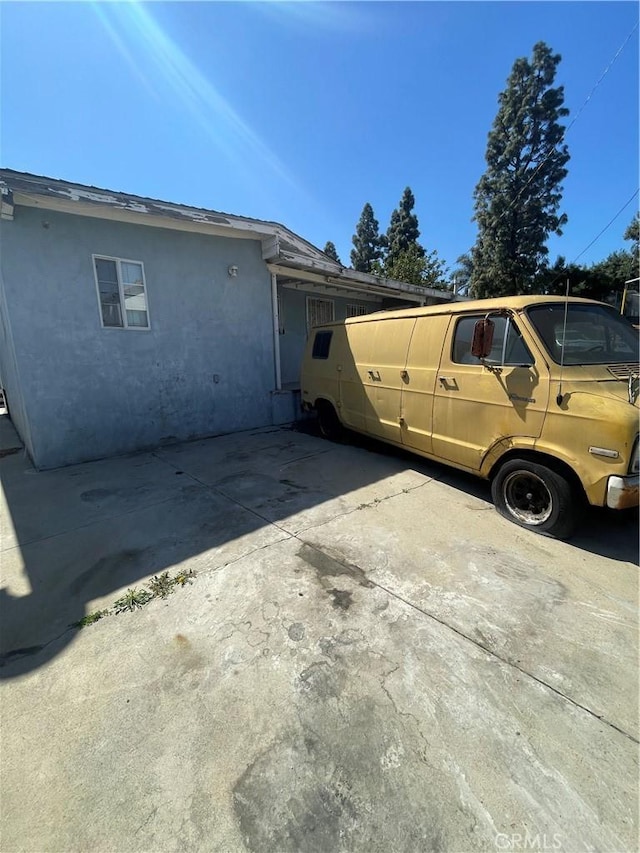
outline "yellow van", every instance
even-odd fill
[[[555,297],[509,297],[377,313],[312,328],[303,359],[301,386],[303,409],[316,410],[323,435],[336,440],[345,427],[490,480],[494,503],[501,514],[524,528],[566,539],[575,527],[582,502],[619,509],[638,506],[639,482],[638,431],[638,335],[630,323],[605,304],[583,299]]]

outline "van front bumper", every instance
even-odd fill
[[[607,483],[606,506],[613,509],[624,509],[639,506],[640,479],[640,475],[634,475],[622,477],[618,476],[609,476]]]

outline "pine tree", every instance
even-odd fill
[[[424,250],[417,241],[420,235],[417,216],[412,212],[415,204],[415,199],[410,188],[406,187],[397,209],[392,212],[390,223],[386,236],[387,253],[386,258],[386,267],[390,270],[395,266],[400,255],[405,252],[413,245],[417,246],[417,252],[420,257],[424,256]]]
[[[341,264],[341,262],[334,244],[332,241],[327,241],[327,242],[323,250],[323,252],[338,263]]]
[[[354,247],[350,254],[352,267],[357,271],[368,273],[378,269],[377,263],[383,256],[384,239],[379,234],[379,224],[374,215],[372,206],[367,202],[364,206],[354,234],[352,240]]]
[[[527,58],[516,59],[505,89],[499,96],[499,109],[488,137],[486,156],[487,169],[475,189],[475,220],[478,225],[477,241],[472,251],[473,263],[472,291],[479,297],[533,292],[536,287],[536,274],[545,266],[548,252],[545,243],[550,233],[560,234],[567,219],[565,214],[557,215],[563,193],[561,184],[567,173],[565,166],[569,159],[568,148],[562,144],[565,129],[558,120],[569,113],[565,107],[563,86],[552,88],[560,58],[543,41],[534,45],[531,63]]]

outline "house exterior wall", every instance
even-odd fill
[[[4,240],[7,236],[6,223],[0,221],[0,386],[4,391],[11,418],[22,439],[27,450],[32,456],[32,449],[29,429],[15,354],[12,331],[5,298],[2,262],[4,254]]]
[[[2,222],[2,275],[28,423],[15,422],[38,468],[48,468],[183,440],[271,424],[272,420],[271,393],[274,387],[273,334],[271,315],[270,275],[262,259],[260,241],[217,237],[123,223],[17,206],[12,221]],[[143,262],[151,329],[143,330],[102,328],[91,254]],[[8,346],[0,344],[10,399],[16,391]],[[237,278],[227,275],[230,264],[238,267]]]
[[[353,296],[346,297],[329,295],[311,289],[307,292],[302,290],[283,287],[279,289],[281,310],[280,327],[283,332],[279,335],[280,344],[281,376],[282,384],[299,383],[301,364],[307,337],[307,297],[333,300],[335,307],[335,321],[344,320],[347,315],[347,304],[363,305],[369,313],[380,309],[382,303],[360,300],[355,292]]]

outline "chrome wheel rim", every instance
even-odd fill
[[[522,523],[535,526],[540,525],[548,520],[553,510],[553,498],[543,479],[530,471],[520,470],[508,475],[503,485],[503,493],[506,506],[509,511],[516,519]]]

